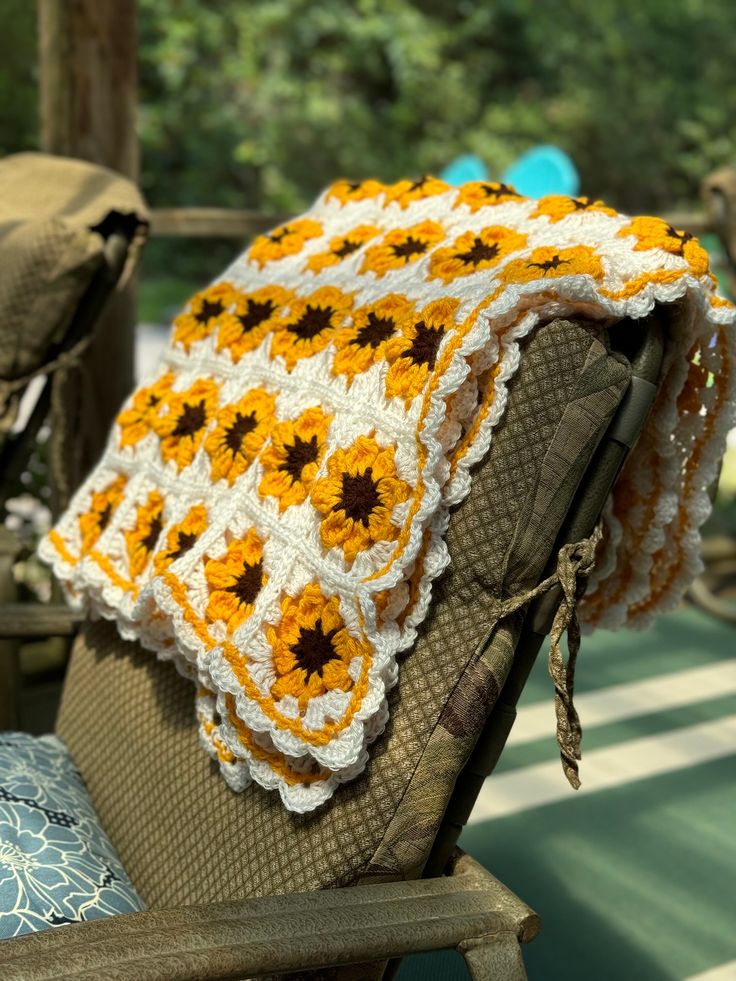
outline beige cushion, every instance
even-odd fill
[[[147,208],[133,183],[106,169],[85,162],[27,152],[0,160],[0,380],[10,380],[26,375],[44,364],[49,346],[61,339],[79,302],[103,260],[104,236],[94,229],[112,211],[134,216],[142,228],[147,220]]]

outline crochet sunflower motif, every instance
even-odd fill
[[[360,553],[377,542],[394,540],[399,531],[392,522],[395,506],[408,500],[412,489],[397,476],[393,448],[381,448],[372,437],[360,436],[353,445],[346,450],[337,449],[327,461],[327,475],[316,483],[311,492],[312,504],[323,517],[320,526],[321,541],[326,549],[338,546],[342,548],[347,559],[351,561]]]
[[[165,544],[154,556],[154,564],[156,573],[160,575],[174,562],[183,557],[193,546],[208,526],[207,511],[204,505],[196,505],[190,509],[186,516],[181,522],[171,525],[167,532]]]
[[[285,597],[281,606],[281,618],[277,626],[269,628],[268,636],[273,652],[276,677],[270,692],[278,699],[292,697],[303,711],[312,699],[332,691],[348,692],[353,686],[354,680],[350,673],[350,665],[369,655],[365,643],[350,635],[340,614],[340,605],[336,595],[326,599],[318,584],[308,584],[297,598]]]
[[[258,237],[247,252],[247,259],[261,268],[272,262],[298,253],[303,249],[306,242],[322,235],[322,226],[319,222],[309,218],[303,218],[278,227],[268,234]]]
[[[325,453],[327,435],[331,419],[320,407],[307,408],[298,418],[280,423],[273,428],[269,445],[261,456],[263,475],[259,487],[260,494],[265,497],[270,496],[277,498],[281,512],[292,505],[298,505],[305,501]]]
[[[293,369],[299,360],[310,357],[326,348],[336,330],[343,325],[352,305],[352,296],[334,287],[324,287],[304,298],[297,298],[289,305],[289,312],[276,323],[271,341],[271,357],[282,357],[288,370]]]
[[[232,295],[232,306],[225,314],[220,316],[216,348],[217,352],[228,351],[235,364],[246,354],[260,345],[274,327],[278,316],[287,304],[291,296],[291,292],[275,286],[268,286],[251,292],[239,292]]]
[[[275,397],[264,389],[253,389],[235,403],[226,404],[218,412],[204,445],[211,462],[211,476],[213,481],[225,479],[231,486],[255,458],[266,442],[275,418]]]
[[[333,360],[332,369],[334,373],[346,375],[351,380],[358,374],[365,372],[373,365],[386,360],[389,341],[399,335],[403,326],[413,315],[413,305],[405,296],[390,293],[376,302],[355,311],[349,325],[336,334],[333,341],[336,352]]]
[[[491,205],[496,205],[511,201],[521,201],[525,199],[514,188],[504,183],[492,182],[469,182],[459,188],[454,206],[466,205],[473,212]]]
[[[161,459],[166,463],[173,462],[179,472],[191,463],[215,414],[218,401],[218,386],[209,379],[199,379],[182,393],[171,392],[153,421],[152,428],[159,438]]]
[[[143,572],[150,560],[163,528],[163,517],[164,499],[160,493],[153,491],[148,496],[145,502],[137,507],[134,526],[125,532],[125,536],[130,578],[135,579]]]
[[[368,249],[361,267],[361,273],[372,272],[381,278],[393,270],[400,269],[426,256],[432,248],[444,238],[443,226],[434,221],[428,220],[406,228],[395,228],[386,234],[382,241]]]
[[[408,403],[422,392],[430,374],[434,371],[440,349],[446,337],[452,333],[455,326],[455,314],[459,306],[459,301],[454,299],[442,299],[430,304],[414,317],[404,320],[402,334],[391,340],[386,347],[386,360],[390,366],[386,375],[386,393],[388,397],[401,396]]]
[[[223,557],[207,561],[204,570],[209,593],[206,615],[209,621],[222,620],[231,633],[254,611],[256,599],[268,578],[263,569],[263,545],[254,529],[250,529],[245,537],[232,542]]]
[[[122,474],[102,489],[92,493],[88,509],[79,515],[78,522],[80,537],[80,549],[83,554],[88,553],[93,547],[106,529],[115,510],[122,500],[126,479]]]
[[[169,392],[175,377],[173,373],[168,372],[151,385],[143,388],[134,394],[131,406],[119,414],[117,421],[120,430],[119,445],[122,450],[127,446],[133,446],[148,435],[156,418],[162,402]]]
[[[183,346],[187,353],[195,343],[209,336],[222,320],[233,301],[234,289],[228,282],[218,283],[194,297],[185,311],[174,320],[173,341]]]
[[[133,393],[116,420],[106,453],[40,548],[73,600],[100,612],[196,682],[196,716],[203,745],[236,792],[253,782],[277,790],[289,810],[311,811],[362,770],[387,717],[386,692],[396,678],[398,653],[410,647],[429,607],[432,580],[447,561],[442,534],[448,510],[466,496],[472,467],[487,453],[505,401],[504,389],[519,362],[521,337],[561,312],[605,320],[644,317],[656,303],[670,305],[672,340],[666,378],[640,443],[650,465],[638,469],[635,449],[607,511],[604,544],[581,613],[590,625],[646,624],[656,611],[677,602],[697,566],[698,529],[708,512],[706,488],[717,471],[734,394],[734,309],[715,294],[706,254],[694,238],[659,219],[622,217],[599,201],[554,195],[531,201],[503,183],[474,182],[457,189],[428,177],[394,183],[337,181],[307,213],[256,239],[219,280],[194,297],[174,322],[171,339],[156,372]]]
[[[357,226],[350,233],[333,238],[327,251],[311,256],[307,264],[307,268],[314,273],[318,273],[331,266],[336,265],[360,251],[364,244],[374,238],[379,232],[378,228],[371,226]]]
[[[447,284],[459,276],[470,275],[483,269],[488,269],[500,263],[504,257],[520,251],[526,245],[524,236],[511,229],[500,226],[491,226],[476,232],[465,232],[448,248],[436,249],[431,256],[429,276],[443,279]]]

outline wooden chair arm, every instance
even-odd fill
[[[57,636],[74,636],[85,618],[85,613],[60,604],[23,603],[8,603],[0,605],[0,638],[26,639]]]
[[[0,943],[0,975],[6,981],[65,979],[112,979],[149,981],[220,981],[383,960],[422,951],[457,947],[462,951],[474,978],[486,978],[486,965],[509,962],[517,966],[503,981],[525,977],[517,944],[531,940],[539,930],[539,918],[509,890],[467,856],[461,855],[451,876],[434,879],[370,885],[118,916],[44,931]],[[489,949],[502,952],[501,957],[478,954]]]

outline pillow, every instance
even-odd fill
[[[0,940],[51,927],[121,913],[141,911],[144,907],[100,824],[81,778],[63,743],[54,736],[35,737],[24,733],[0,733]]]

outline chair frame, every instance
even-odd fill
[[[463,955],[471,978],[522,981],[526,977],[519,945],[533,939],[541,929],[538,915],[455,845],[483,782],[493,770],[513,724],[519,696],[549,627],[561,595],[553,591],[537,600],[528,611],[509,678],[466,767],[458,780],[421,880],[352,886],[338,889],[119,916],[24,936],[0,945],[0,972],[6,979],[21,978],[32,960],[34,978],[104,978],[114,974],[121,978],[215,979],[255,977],[321,968],[344,968],[341,978],[381,977],[387,960],[422,951],[455,948]],[[633,380],[601,440],[558,537],[551,563],[562,544],[579,540],[591,532],[630,449],[635,443],[656,394],[664,347],[662,325],[651,317],[637,351],[629,352]],[[8,604],[0,608],[0,639],[75,635],[83,616],[63,606]],[[324,932],[325,916],[340,929]],[[621,344],[625,347],[632,334],[621,331]]]
[[[379,973],[386,958],[453,947],[463,954],[471,979],[499,978],[521,981],[526,977],[519,945],[535,938],[541,926],[537,915],[469,856],[458,852],[449,875],[438,878],[351,887],[112,917],[23,936],[0,944],[0,973],[6,981],[34,978],[165,978],[169,981],[220,981],[334,967],[358,967],[340,977],[364,978],[366,966]],[[326,919],[338,928],[325,933]]]
[[[10,492],[27,464],[41,428],[50,413],[53,364],[59,364],[90,337],[106,305],[120,282],[129,259],[136,223],[130,217],[113,212],[95,229],[105,238],[101,264],[77,305],[63,339],[46,352],[46,365],[32,375],[42,377],[43,382],[23,431],[10,435],[0,450],[0,472],[3,476],[0,488],[0,509],[4,508]],[[48,623],[48,617],[56,608],[60,613],[63,607],[46,607],[39,604],[13,604],[16,593],[12,567],[21,548],[14,536],[6,532],[0,539],[0,595],[6,602],[5,611],[16,609],[23,617],[33,619],[26,629],[0,638],[0,676],[6,681],[0,688],[0,729],[17,725],[16,707],[21,677],[18,661],[18,639],[68,635],[67,630],[57,622]]]

